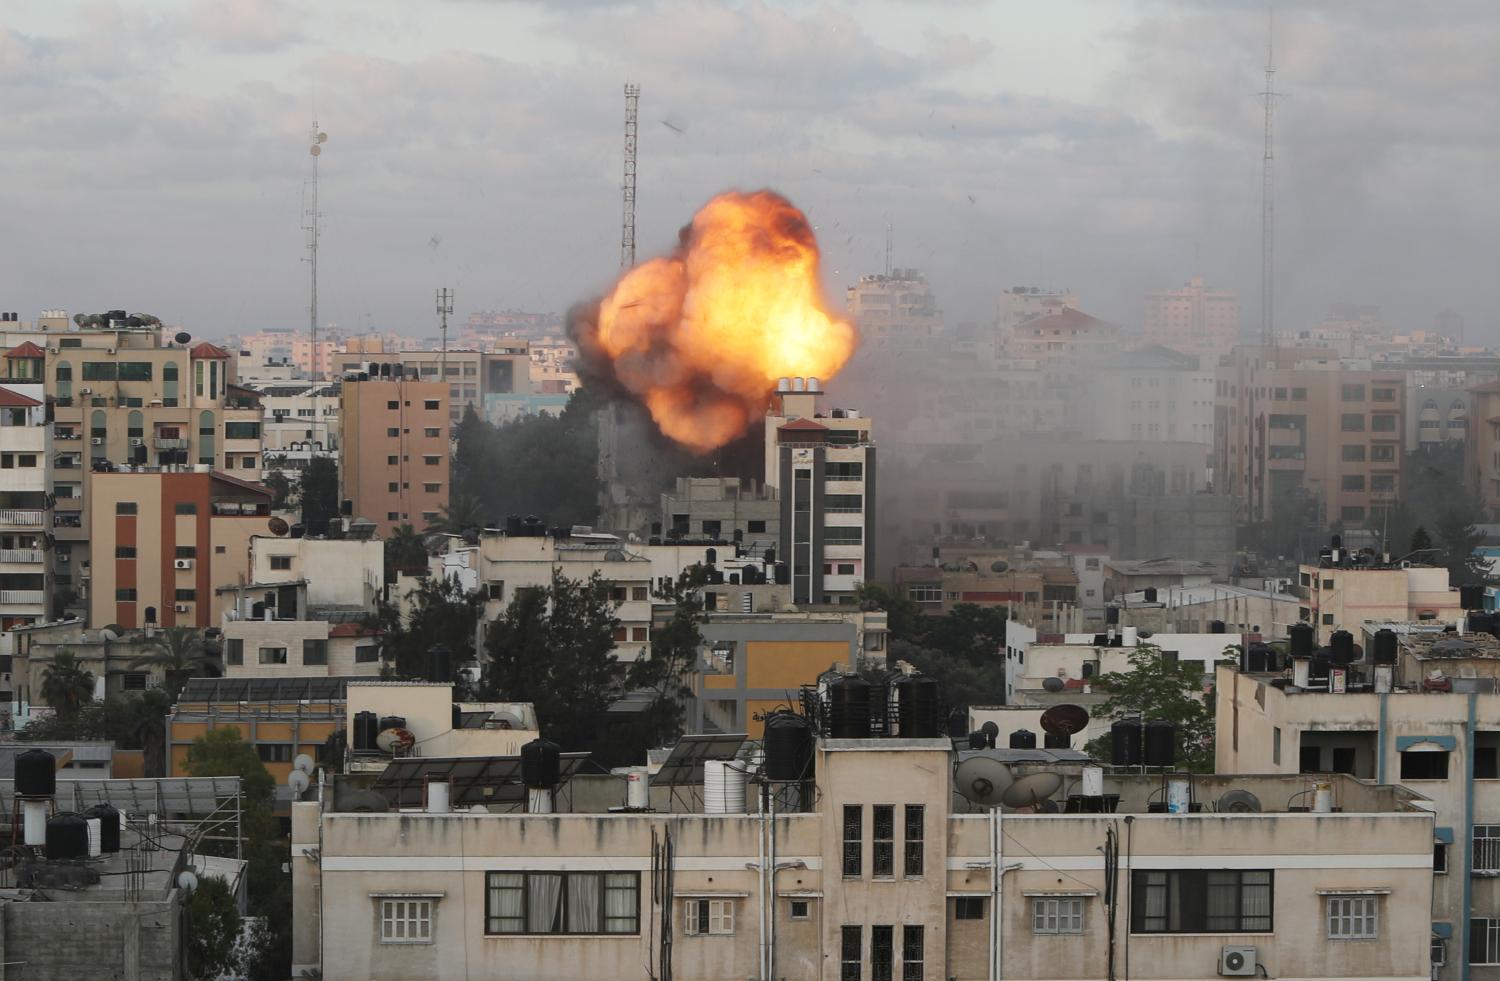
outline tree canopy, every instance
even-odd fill
[[[155,639],[153,652],[133,659],[128,666],[132,671],[144,668],[159,668],[164,674],[166,691],[172,701],[176,700],[187,680],[194,677],[219,676],[224,668],[218,656],[208,651],[202,635],[197,629],[187,626],[173,626],[162,631]]]
[[[427,578],[421,580],[410,597],[411,608],[404,619],[394,604],[383,604],[371,624],[381,633],[381,654],[384,676],[391,679],[430,680],[431,666],[430,651],[438,644],[446,645],[452,653],[453,665],[475,658],[476,629],[483,612],[483,598],[478,591],[465,592],[457,580],[449,577]]]
[[[226,881],[219,876],[203,876],[184,904],[183,934],[185,939],[188,976],[196,981],[210,981],[229,971],[234,965],[234,944],[240,933],[241,921],[235,898]]]
[[[80,664],[73,653],[64,650],[57,653],[50,664],[44,669],[41,690],[42,699],[60,716],[69,717],[76,715],[84,704],[92,700],[95,682],[94,675]]]
[[[594,399],[576,391],[559,418],[543,414],[523,416],[497,427],[482,420],[469,408],[458,426],[451,479],[454,502],[464,497],[476,502],[474,513],[481,517],[480,523],[497,520],[508,514],[545,516],[552,525],[593,524],[598,509],[598,437],[593,415]]]
[[[1163,657],[1160,648],[1142,642],[1128,653],[1130,670],[1099,675],[1093,680],[1093,687],[1108,696],[1095,712],[1096,718],[1115,720],[1132,717],[1170,722],[1176,727],[1178,768],[1196,772],[1214,772],[1214,707],[1213,680],[1206,677],[1201,663],[1194,661],[1170,661]],[[1099,759],[1108,760],[1111,754],[1110,736],[1106,734],[1090,742],[1085,749]]]

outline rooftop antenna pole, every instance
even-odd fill
[[[886,225],[885,258],[885,276],[888,280],[892,273],[893,233],[893,226],[891,220],[888,218]]]
[[[1263,195],[1262,234],[1262,318],[1261,345],[1272,348],[1275,344],[1274,289],[1274,160],[1273,137],[1274,109],[1276,95],[1275,86],[1273,12],[1268,8],[1267,62],[1265,69],[1265,88],[1261,94],[1264,104]]]
[[[312,158],[312,178],[305,188],[306,202],[310,207],[305,208],[303,229],[307,235],[307,255],[305,259],[310,265],[310,377],[313,382],[312,395],[313,427],[317,429],[321,421],[318,415],[318,383],[321,379],[317,337],[318,311],[318,248],[322,216],[318,204],[318,166],[323,144],[328,140],[327,134],[320,130],[316,118],[312,124],[309,140],[309,152]]]
[[[624,87],[625,105],[624,138],[623,203],[621,267],[625,271],[634,267],[636,246],[635,237],[635,217],[636,181],[639,84],[627,83]]]
[[[453,313],[452,292],[449,288],[444,287],[436,291],[436,311],[441,317],[441,348],[440,363],[442,376],[446,381],[446,358],[448,327],[448,316]]]

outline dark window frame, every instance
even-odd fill
[[[1130,931],[1134,934],[1262,934],[1275,932],[1275,871],[1271,869],[1150,869],[1134,871],[1131,876]],[[1214,876],[1233,877],[1235,885],[1235,918],[1239,925],[1232,928],[1210,922],[1208,898]],[[1244,913],[1247,889],[1267,889],[1267,912],[1263,917]],[[1151,906],[1149,895],[1156,890],[1165,890],[1164,913],[1159,917],[1146,915]],[[1265,882],[1245,882],[1247,875],[1264,876]],[[1148,926],[1147,920],[1162,920],[1161,927]],[[1171,924],[1175,903],[1178,923],[1174,928]]]
[[[543,872],[516,870],[488,870],[485,877],[484,936],[639,936],[641,931],[641,892],[640,873],[614,870]],[[528,929],[529,914],[530,882],[532,878],[542,876],[561,876],[562,883],[558,901],[559,918],[564,929],[533,932]],[[568,888],[570,881],[584,876],[597,877],[599,900],[597,916],[601,929],[588,931],[573,931],[565,928],[569,905]],[[491,900],[493,891],[498,888],[512,888],[492,885],[496,876],[521,876],[521,926],[519,930],[501,929],[493,922],[501,918],[492,911]],[[630,878],[629,890],[634,896],[633,913],[630,930],[609,930],[608,898],[611,887],[609,881],[610,876],[625,876]]]

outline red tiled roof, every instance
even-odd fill
[[[212,478],[229,484],[240,489],[251,491],[269,496],[274,496],[271,490],[260,484],[248,481],[217,471],[212,471]]]
[[[792,430],[797,431],[826,431],[828,427],[806,418],[800,418],[779,426],[778,431]]]
[[[22,395],[10,389],[0,388],[0,407],[32,407],[42,405],[40,401]]]
[[[344,622],[330,626],[329,637],[348,637],[371,636],[375,635],[377,631],[358,623]]]
[[[1024,322],[1020,327],[1026,330],[1073,329],[1094,329],[1103,328],[1114,329],[1115,325],[1070,307],[1065,307],[1061,311]]]
[[[205,341],[193,347],[190,351],[190,358],[195,359],[227,359],[231,356],[224,349]]]
[[[45,357],[45,352],[29,340],[7,352],[4,356],[8,359],[41,359]]]

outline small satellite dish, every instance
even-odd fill
[[[315,157],[319,156],[321,153],[321,145],[315,144],[310,147],[310,154]]]
[[[1003,573],[1009,570],[1009,564],[1003,560],[995,560],[990,565],[990,570],[995,573]]]
[[[999,726],[994,720],[984,722],[979,730],[989,737],[997,737],[999,733]]]
[[[296,756],[293,763],[295,769],[309,775],[312,774],[315,768],[315,763],[313,759],[310,755],[303,753]]]
[[[410,749],[415,743],[415,737],[409,730],[402,728],[393,728],[382,731],[377,735],[376,744],[381,751],[392,755]]]
[[[1064,680],[1056,677],[1045,677],[1042,682],[1042,686],[1046,691],[1055,693],[1065,690],[1066,686]]]
[[[280,536],[284,536],[288,534],[290,527],[288,523],[282,518],[278,516],[272,516],[268,521],[268,529],[273,535]]]
[[[1050,707],[1040,716],[1040,726],[1046,733],[1069,736],[1082,731],[1088,725],[1089,713],[1081,706],[1070,704],[1062,704]]]
[[[320,144],[328,141],[328,136],[326,132],[319,131],[316,136],[316,142]]]
[[[198,885],[198,878],[195,873],[190,870],[184,870],[177,878],[177,887],[186,894],[191,895],[196,889]]]
[[[501,711],[493,713],[488,721],[490,727],[505,730],[520,730],[525,728],[524,721],[515,713]]]
[[[1035,771],[1015,779],[1002,793],[1001,802],[1012,808],[1036,806],[1056,792],[1062,785],[1062,776],[1052,771]]]
[[[294,769],[288,774],[287,783],[293,797],[298,797],[307,790],[310,785],[310,778],[308,774],[298,769]]]
[[[1010,768],[991,755],[975,755],[961,762],[955,770],[954,777],[955,788],[959,794],[971,802],[988,807],[998,806],[1002,801],[1003,795],[1012,784],[1013,777]]]
[[[108,642],[112,642],[118,640],[120,636],[119,630],[111,627],[106,627],[101,629],[100,634],[102,639]]]
[[[174,341],[179,344],[184,345],[190,342],[192,338],[189,332],[181,331],[174,336]]]
[[[1237,813],[1259,813],[1262,809],[1261,802],[1253,793],[1242,789],[1235,789],[1227,792],[1219,799],[1217,807],[1218,812]]]

